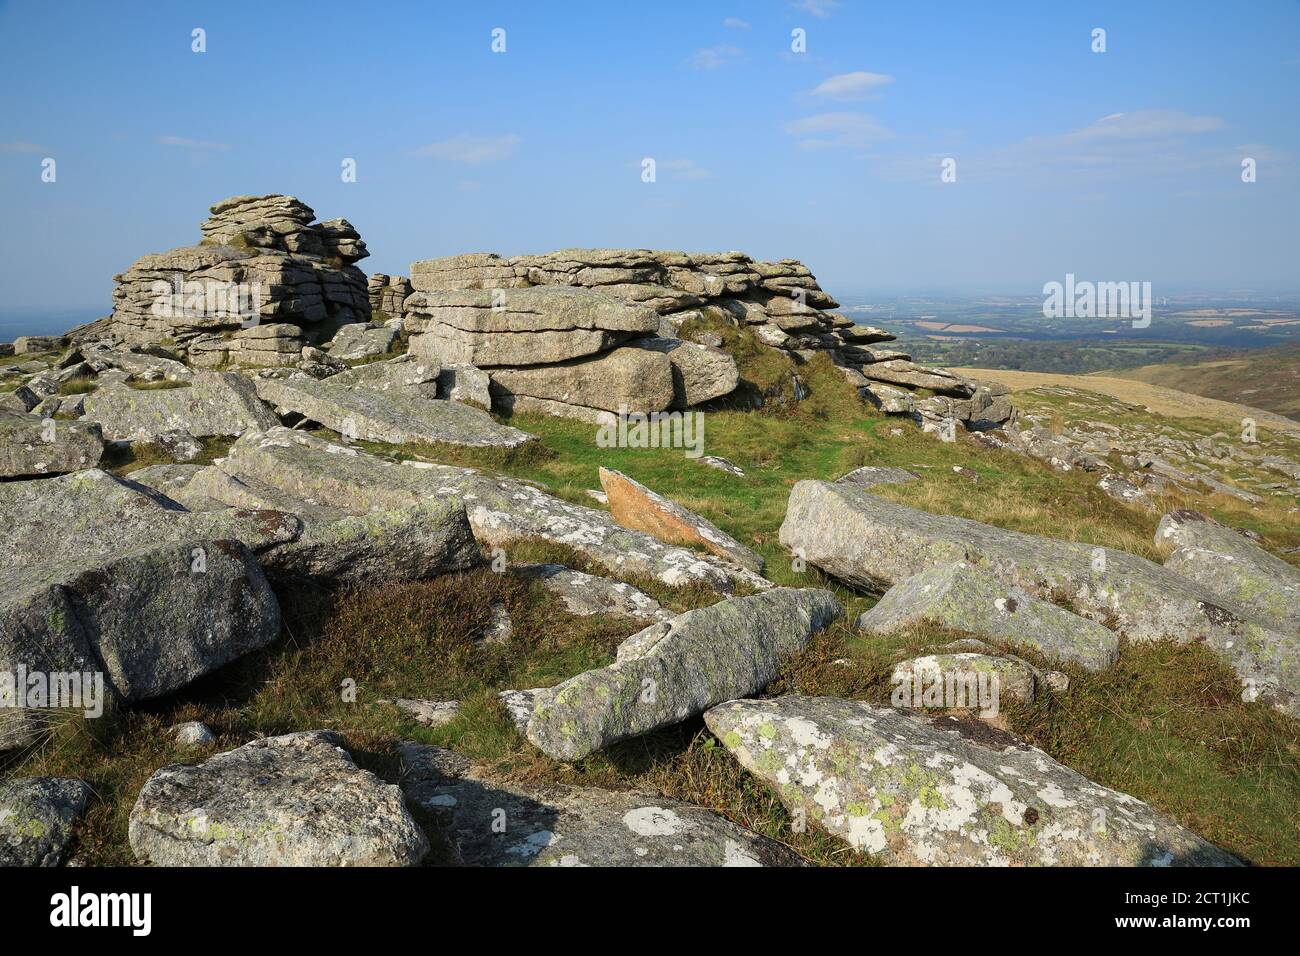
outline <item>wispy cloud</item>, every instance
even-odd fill
[[[43,147],[29,142],[15,141],[17,142],[10,142],[0,143],[0,152],[7,153],[19,153],[30,154],[47,153],[50,151]]]
[[[170,135],[166,135],[157,137],[157,142],[162,145],[196,151],[228,150],[232,148],[229,144],[218,142],[195,139]]]
[[[894,134],[867,114],[851,112],[829,112],[805,117],[788,123],[784,128],[786,133],[798,137],[800,147],[806,149],[820,149],[842,147],[862,147],[893,138]]]
[[[522,141],[520,135],[508,134],[492,137],[467,134],[459,134],[448,139],[428,144],[415,150],[415,155],[465,164],[480,164],[507,159],[515,153]]]
[[[818,18],[827,18],[840,5],[839,0],[797,0],[791,6],[809,13]]]
[[[812,91],[813,95],[833,100],[861,100],[878,98],[883,87],[892,83],[894,79],[892,75],[861,71],[834,75],[821,83]]]
[[[704,70],[716,69],[736,60],[741,56],[743,51],[734,46],[724,44],[712,47],[699,49],[688,58],[687,64],[693,68]]]
[[[751,28],[751,24],[746,20],[736,17],[728,17],[723,20],[723,27],[730,29],[734,29],[747,30]]]

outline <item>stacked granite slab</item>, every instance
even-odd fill
[[[943,370],[915,366],[906,353],[875,347],[895,337],[885,330],[861,325],[833,311],[839,304],[820,287],[810,270],[795,259],[761,262],[739,252],[693,253],[639,249],[568,249],[546,254],[506,258],[487,252],[413,262],[410,281],[415,291],[404,298],[403,322],[415,350],[445,363],[474,363],[491,371],[494,404],[597,420],[639,387],[639,401],[627,404],[630,412],[689,407],[730,393],[738,382],[733,361],[728,372],[716,349],[677,338],[684,323],[707,316],[749,328],[762,343],[788,352],[797,363],[825,353],[864,397],[886,412],[910,416],[929,430],[944,430],[950,422],[974,429],[994,428],[1015,414],[1003,392]],[[674,380],[673,397],[663,404],[664,372]],[[660,359],[630,352],[648,350],[669,356],[668,369]]]
[[[367,286],[372,315],[382,313],[392,319],[400,319],[406,298],[413,290],[410,280],[404,276],[391,276],[380,272],[369,275]]]
[[[293,196],[234,196],[210,207],[212,215],[201,225],[201,244],[141,257],[116,278],[113,315],[104,323],[96,323],[94,336],[115,345],[165,344],[197,364],[212,366],[226,363],[283,365],[291,353],[296,361],[303,345],[327,341],[341,325],[369,321],[371,311],[366,276],[353,264],[369,254],[352,224],[340,218],[317,223],[312,209]],[[254,326],[274,327],[274,332],[256,331]]]

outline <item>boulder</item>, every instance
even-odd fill
[[[721,867],[802,866],[800,858],[782,845],[752,833],[703,808],[654,795],[565,786],[535,786],[462,777],[407,781],[404,786],[407,796],[441,824],[433,836],[441,841],[451,862],[471,866]],[[503,818],[509,822],[504,830],[492,823]]]
[[[1292,634],[1300,633],[1300,569],[1265,550],[1245,535],[1194,511],[1180,510],[1162,516],[1154,540],[1159,547],[1174,547],[1163,566],[1190,579],[1226,603],[1246,609],[1252,616],[1279,631]]]
[[[633,340],[629,347],[660,352],[667,356],[671,364],[674,393],[673,407],[681,409],[700,404],[730,394],[739,385],[739,373],[735,358],[718,348],[710,347],[674,338],[650,337]]]
[[[1017,659],[976,652],[927,654],[897,663],[891,673],[895,706],[911,709],[936,707],[940,709],[974,710],[981,719],[999,718],[1003,698],[1031,704],[1036,697],[1036,676],[1033,668]],[[927,700],[927,691],[934,696]]]
[[[454,402],[440,401],[399,391],[377,392],[367,388],[338,385],[332,379],[322,380],[302,376],[286,379],[258,378],[256,387],[259,397],[279,408],[295,412],[338,432],[347,438],[400,444],[421,443],[513,448],[532,440],[533,436],[495,421],[484,411]]]
[[[864,376],[874,381],[914,388],[926,388],[941,394],[965,398],[973,394],[976,386],[970,380],[944,369],[922,367],[905,360],[895,359],[864,365],[861,370]]]
[[[0,478],[7,478],[65,473],[95,467],[102,457],[104,446],[101,430],[97,424],[58,420],[0,408]]]
[[[552,365],[492,370],[491,387],[494,396],[523,396],[615,412],[624,411],[645,413],[667,409],[674,404],[674,367],[665,354],[657,351],[627,347],[613,349],[602,354]]]
[[[438,363],[418,360],[407,354],[389,360],[366,363],[329,376],[331,385],[364,388],[372,391],[383,392],[393,391],[433,399],[441,397],[439,381],[442,370]]]
[[[428,840],[407,811],[400,789],[357,767],[336,734],[318,730],[261,739],[212,757],[197,766],[174,764],[158,770],[145,782],[129,818],[129,841],[138,860],[160,866],[408,866],[418,864],[428,850]]]
[[[92,794],[91,787],[81,780],[46,777],[0,779],[0,867],[54,867],[61,862],[72,835],[73,824],[82,814]]]
[[[1142,558],[1118,550],[1056,540],[997,528],[967,519],[924,512],[879,498],[864,489],[818,481],[800,481],[793,487],[779,541],[812,564],[854,586],[878,593],[928,568],[963,560],[1042,600],[1066,602],[1076,613],[1102,623],[1133,642],[1171,638],[1181,642],[1203,642],[1236,671],[1243,683],[1245,700],[1264,699],[1287,712],[1300,712],[1300,638],[1277,631],[1190,580]]]
[[[397,330],[368,323],[354,323],[341,327],[326,348],[332,358],[348,361],[354,361],[384,355],[389,352],[397,338]]]
[[[868,401],[881,411],[888,414],[912,415],[915,410],[915,401],[911,393],[883,384],[868,382],[859,389],[859,396]]]
[[[728,593],[739,584],[762,589],[771,583],[734,564],[682,548],[668,546],[649,535],[619,527],[606,512],[571,504],[518,479],[487,475],[476,470],[422,462],[394,462],[282,427],[263,433],[246,433],[214,467],[240,482],[272,488],[294,500],[307,501],[359,515],[410,507],[431,499],[457,499],[464,503],[476,539],[485,547],[507,547],[516,540],[539,539],[567,545],[622,577],[645,575],[675,586],[697,581]]]
[[[99,423],[106,439],[150,442],[167,433],[180,431],[199,438],[211,436],[237,436],[249,428],[264,429],[279,424],[274,414],[259,401],[253,382],[241,375],[200,370],[194,374],[188,386],[147,390],[120,388],[101,390],[87,396],[83,406],[85,419]]]
[[[715,707],[705,715],[706,724],[743,766],[769,784],[787,807],[884,864],[925,866],[1132,866],[1239,865],[1237,860],[1133,797],[1098,785],[1039,751],[982,722],[924,715],[835,698],[790,696],[769,700],[737,700]]]
[[[488,373],[471,365],[450,365],[440,371],[437,381],[438,397],[475,406],[487,410],[492,409],[491,379]]]
[[[1126,504],[1132,504],[1150,507],[1150,501],[1148,496],[1142,489],[1126,478],[1116,473],[1107,473],[1100,478],[1097,485],[1108,497]]]
[[[857,626],[871,634],[887,634],[928,623],[972,634],[1016,648],[1032,650],[1055,663],[1074,663],[1093,671],[1112,665],[1119,657],[1118,636],[1102,625],[1028,594],[1023,588],[1005,585],[998,577],[963,561],[933,566],[891,587],[875,606],[858,617]]]
[[[759,594],[725,600],[706,608],[686,612],[669,621],[653,624],[621,643],[614,664],[580,674],[536,695],[534,710],[527,727],[527,739],[557,760],[576,761],[615,742],[680,722],[724,700],[758,692],[776,677],[783,658],[802,649],[816,632],[829,625],[843,610],[830,592],[811,589],[776,588]]]
[[[280,635],[280,607],[252,553],[239,542],[194,539],[117,552],[112,558],[82,557],[51,561],[0,574],[0,670],[12,670],[21,663],[30,671],[103,671],[108,688],[123,699],[135,702],[167,694],[251,651],[264,647]]]
[[[720,557],[745,567],[756,573],[762,573],[764,565],[762,557],[723,532],[708,521],[618,471],[601,467],[599,471],[600,482],[608,497],[609,507],[615,521],[626,527],[646,532],[670,543],[697,545]]]
[[[66,338],[59,336],[40,336],[18,336],[13,343],[13,354],[37,354],[59,350],[66,342]]]
[[[537,581],[543,588],[559,597],[569,613],[579,616],[614,614],[650,621],[670,621],[675,615],[643,592],[629,584],[580,572],[558,564],[518,564],[510,567],[512,573],[526,580]]]
[[[913,472],[905,469],[892,466],[861,466],[835,479],[837,484],[847,484],[867,488],[882,484],[898,484],[918,480],[919,476]]]

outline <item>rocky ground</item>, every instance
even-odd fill
[[[103,716],[34,699],[15,675],[0,713],[0,862],[16,865],[143,863],[159,865],[1225,865],[1300,862],[1293,821],[1300,809],[1300,526],[1300,439],[1264,420],[1248,434],[1196,419],[1175,420],[1068,386],[1016,393],[992,380],[911,363],[885,330],[853,324],[799,261],[644,250],[572,250],[511,258],[479,253],[412,263],[410,277],[360,273],[366,245],[346,219],[324,220],[292,196],[236,197],[213,205],[198,245],[142,258],[117,278],[113,315],[61,335],[0,345],[0,675],[102,674]],[[628,441],[627,419],[658,414],[677,426],[676,441]],[[213,292],[245,289],[258,290],[239,309],[213,308]],[[963,684],[994,699],[951,699]]]

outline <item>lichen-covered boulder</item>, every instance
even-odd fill
[[[1224,600],[1188,578],[1127,552],[1006,530],[963,518],[934,514],[892,502],[850,485],[804,480],[793,486],[779,541],[803,559],[852,585],[878,593],[935,565],[965,561],[1042,600],[1067,602],[1077,613],[1103,623],[1131,641],[1170,640],[1204,643],[1238,673],[1243,685],[1244,700],[1264,700],[1288,713],[1300,713],[1300,635],[1275,630],[1254,618],[1249,610]]]
[[[577,616],[588,616],[602,614],[615,614],[652,621],[666,621],[676,616],[647,594],[629,584],[580,572],[558,564],[518,564],[510,567],[511,573],[526,580],[537,581],[546,590],[558,596],[568,612]]]
[[[860,615],[856,626],[872,634],[888,634],[912,626],[929,623],[965,632],[1023,649],[1032,649],[1055,663],[1072,662],[1090,670],[1099,670],[1115,662],[1119,654],[1118,636],[1102,625],[1028,594],[1023,588],[1006,585],[994,575],[961,561],[930,568],[893,586],[874,607]]]
[[[739,370],[735,359],[720,348],[707,346],[675,338],[649,337],[635,340],[629,344],[631,348],[660,352],[667,356],[671,365],[674,390],[672,407],[681,409],[700,404],[730,394],[739,385]]]
[[[429,836],[447,862],[472,866],[602,866],[607,867],[680,866],[715,867],[800,866],[803,860],[785,847],[745,829],[706,809],[655,795],[563,786],[535,786],[475,778],[434,747],[403,746],[409,770],[402,785],[411,802],[421,807],[439,823]],[[425,752],[435,752],[430,759],[421,759]],[[493,824],[504,819],[505,827]]]
[[[231,373],[201,371],[193,375],[188,386],[147,390],[120,387],[97,391],[87,396],[83,405],[85,419],[99,423],[108,440],[153,441],[163,434],[181,431],[197,437],[216,436],[236,436],[250,428],[267,428],[279,423],[273,413],[258,399],[253,383],[245,377]]]
[[[129,841],[138,860],[162,866],[407,866],[417,864],[429,850],[426,837],[408,813],[400,789],[357,767],[338,736],[325,730],[260,739],[196,765],[170,765],[155,772],[142,788],[129,819]]]
[[[646,413],[664,410],[673,405],[675,396],[673,366],[663,352],[621,346],[597,355],[548,365],[492,370],[490,390],[494,396],[532,398],[612,412]]]
[[[98,424],[66,421],[0,408],[0,478],[6,478],[66,473],[96,467],[102,456],[105,444]]]
[[[602,487],[608,498],[611,513],[616,521],[625,527],[644,531],[670,543],[702,546],[711,553],[759,573],[765,568],[762,557],[727,534],[707,520],[618,471],[601,467],[598,473]]]
[[[90,787],[82,780],[45,777],[0,780],[0,867],[51,867],[60,864],[71,836],[74,822],[83,812],[92,792]]]
[[[831,593],[814,589],[775,588],[759,594],[722,601],[647,627],[620,644],[614,664],[580,674],[537,695],[526,735],[530,741],[552,757],[571,762],[619,741],[678,723],[721,701],[758,692],[777,676],[782,658],[801,650],[815,634],[843,612]]]
[[[326,348],[332,358],[347,361],[355,361],[376,356],[384,355],[389,352],[397,338],[397,330],[385,326],[368,323],[353,323],[340,328]]]
[[[1002,699],[1032,703],[1036,696],[1036,678],[1034,668],[1017,659],[976,652],[958,652],[925,655],[905,660],[895,665],[890,676],[893,686],[892,704],[909,709],[977,710],[979,717],[992,719],[1000,716]]]
[[[481,447],[517,447],[533,439],[527,432],[499,423],[484,411],[454,402],[436,400],[402,391],[377,392],[365,387],[346,387],[333,381],[301,376],[288,379],[258,378],[257,394],[264,400],[280,408],[293,411],[334,430],[348,438],[393,443],[441,443]]]
[[[766,700],[736,700],[711,709],[704,718],[710,729],[747,769],[771,785],[787,808],[883,862],[898,865],[959,866],[1037,865],[1110,866],[1238,865],[1237,860],[1135,798],[1094,783],[1006,733],[979,721],[924,715],[842,699],[792,696]]]
[[[1261,547],[1244,535],[1194,511],[1180,510],[1162,516],[1154,538],[1158,547],[1174,547],[1163,566],[1192,580],[1224,601],[1246,609],[1254,616],[1280,631],[1300,634],[1300,570]]]

